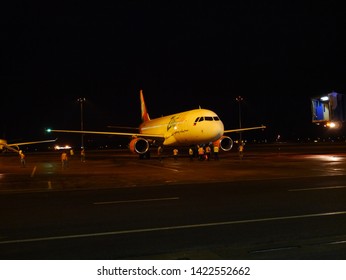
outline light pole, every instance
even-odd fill
[[[80,104],[80,112],[81,116],[80,114],[81,126],[81,131],[85,130],[84,129],[83,116],[83,103],[87,100],[83,97],[79,98],[77,100]],[[81,134],[81,149],[84,149],[84,134]]]
[[[239,119],[239,128],[243,127],[242,126],[241,121],[241,102],[243,101],[243,97],[242,96],[238,96],[237,98],[236,96],[236,100],[238,103],[238,107],[239,111],[238,109],[239,117],[238,115]],[[242,142],[242,134],[243,133],[239,132],[239,140],[241,144]]]

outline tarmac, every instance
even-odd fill
[[[176,161],[172,155],[165,153],[161,162],[153,151],[151,159],[140,160],[138,155],[133,155],[127,150],[103,150],[87,151],[85,163],[80,158],[77,154],[69,158],[67,167],[63,167],[60,159],[61,151],[36,152],[26,153],[26,166],[22,167],[18,155],[10,153],[0,155],[0,192],[54,191],[128,187],[138,187],[142,186],[176,184],[222,182],[226,181],[257,180],[295,177],[304,176],[318,176],[334,174],[345,175],[345,166],[346,151],[343,143],[339,145],[318,146],[314,145],[262,145],[249,147],[248,152],[245,148],[244,158],[240,159],[236,151],[220,152],[220,160],[213,159],[200,161],[196,158],[191,162],[187,154],[181,154]]]

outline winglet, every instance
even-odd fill
[[[149,121],[150,119],[149,114],[148,114],[144,99],[143,94],[143,90],[140,90],[140,94],[141,110],[141,117],[143,122],[145,121]]]

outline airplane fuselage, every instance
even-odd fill
[[[204,109],[195,109],[193,110],[187,111],[150,120],[144,122],[140,125],[139,132],[145,134],[151,134],[164,135],[164,140],[163,145],[190,145],[198,143],[200,144],[204,144],[216,141],[222,137],[224,130],[224,125],[217,115],[217,114],[210,110]]]

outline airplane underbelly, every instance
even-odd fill
[[[190,143],[189,142],[189,140],[188,131],[182,131],[180,132],[175,134],[174,137],[177,143],[182,144]]]

